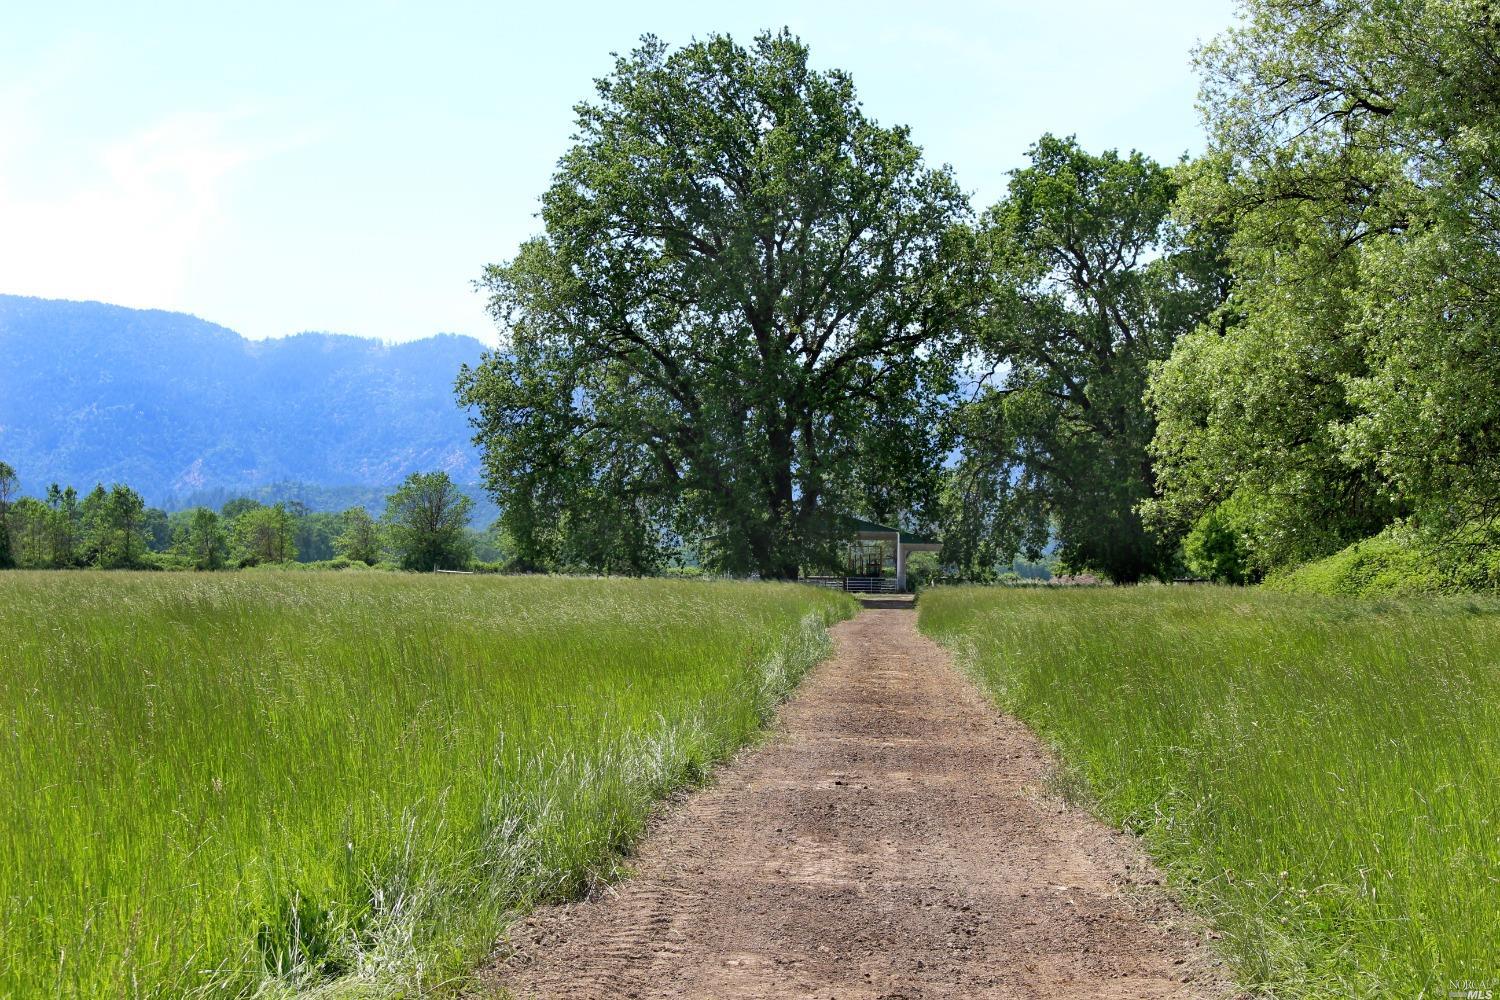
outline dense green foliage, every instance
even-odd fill
[[[614,871],[615,853],[638,835],[652,799],[705,771],[750,736],[801,672],[827,648],[823,624],[848,613],[848,599],[818,589],[768,585],[348,574],[136,575],[22,573],[0,575],[0,785],[0,995],[75,998],[273,995],[335,977],[419,991],[469,969],[490,947],[507,913],[536,901],[571,896]]]
[[[460,569],[466,568],[473,553],[467,526],[473,503],[460,492],[444,472],[426,474],[414,473],[388,498],[383,523],[389,543],[402,567],[409,570]],[[355,530],[363,530],[356,521]]]
[[[1265,581],[1268,588],[1289,592],[1372,597],[1418,594],[1459,593],[1492,590],[1500,579],[1500,548],[1490,545],[1465,546],[1465,558],[1457,559],[1414,532],[1393,526],[1374,537],[1357,542],[1332,555],[1271,576]]]
[[[338,556],[354,561],[359,561],[371,565],[379,561],[382,553],[382,542],[379,526],[363,507],[352,507],[341,514],[342,530],[333,543]]]
[[[0,570],[14,566],[14,558],[11,537],[11,512],[12,504],[18,489],[18,481],[14,468],[0,460]]]
[[[445,335],[389,345],[370,338],[314,333],[252,341],[224,327],[179,313],[0,295],[0,356],[6,359],[0,390],[0,452],[26,476],[81,484],[128,482],[153,506],[221,506],[223,499],[191,495],[223,488],[233,496],[259,486],[291,481],[331,486],[364,485],[385,491],[413,471],[441,467],[465,484],[478,478],[478,456],[468,441],[465,414],[452,405],[451,380],[461,364],[479,359],[484,346],[473,338]],[[269,503],[289,497],[260,497]]]
[[[1259,575],[1251,560],[1251,555],[1236,519],[1230,516],[1235,507],[1244,502],[1242,497],[1211,508],[1197,520],[1182,540],[1182,556],[1187,569],[1199,577],[1222,583],[1241,585],[1253,582]]]
[[[1045,135],[1030,152],[1031,165],[1012,173],[1007,197],[986,215],[981,237],[991,272],[977,348],[991,368],[983,389],[962,415],[963,459],[949,481],[946,558],[974,572],[1025,552],[1035,559],[1050,539],[1057,540],[1059,561],[1073,569],[1097,571],[1120,583],[1165,573],[1174,559],[1173,544],[1147,532],[1136,509],[1154,490],[1147,450],[1154,426],[1142,398],[1150,363],[1167,358],[1177,337],[1203,322],[1226,294],[1213,241],[1195,247],[1169,217],[1176,189],[1168,170],[1143,155],[1089,154],[1072,141]]]
[[[1292,593],[1319,594],[1327,596],[1386,597],[1439,592],[1444,587],[1431,559],[1405,539],[1395,537],[1388,531],[1379,535],[1357,542],[1329,556],[1302,564],[1293,569],[1270,577],[1265,585],[1270,589]]]
[[[286,563],[296,560],[295,529],[292,515],[282,503],[272,506],[254,505],[240,513],[233,521],[236,539],[247,565]]]
[[[1249,0],[1243,23],[1200,54],[1211,151],[1193,170],[1181,204],[1186,220],[1227,231],[1235,290],[1223,323],[1184,340],[1151,389],[1160,427],[1155,444],[1162,495],[1150,513],[1164,532],[1185,529],[1214,508],[1238,536],[1255,575],[1332,553],[1403,518],[1448,575],[1481,551],[1494,550],[1500,531],[1500,312],[1500,187],[1500,11],[1479,0],[1408,2]]]
[[[227,499],[218,512],[203,506],[168,513],[145,505],[139,494],[123,484],[97,487],[81,500],[72,487],[48,486],[45,500],[14,496],[18,479],[8,465],[0,465],[0,567],[205,570],[303,564],[342,569],[354,563],[396,565],[408,570],[467,569],[477,557],[488,570],[512,569],[509,539],[493,529],[481,533],[468,526],[476,503],[443,473],[414,474],[386,499],[385,516],[378,522],[361,506],[338,513],[313,510],[300,501],[265,504],[245,496]]]
[[[639,572],[660,566],[682,537],[696,542],[703,564],[719,570],[790,579],[804,566],[830,561],[845,514],[865,514],[881,520],[923,512],[944,452],[935,418],[949,400],[957,345],[974,283],[967,201],[948,171],[927,169],[905,128],[881,127],[863,112],[847,74],[810,68],[807,47],[785,33],[760,35],[748,48],[716,34],[673,50],[649,36],[597,83],[597,100],[577,107],[576,143],[563,157],[541,207],[546,232],[484,275],[503,346],[460,378],[460,400],[475,408],[486,477],[523,562]]]
[[[1467,599],[1372,604],[1207,587],[1042,591],[938,588],[923,595],[921,628],[954,647],[996,698],[1058,748],[1066,775],[1083,784],[1108,818],[1138,832],[1188,900],[1217,922],[1240,983],[1282,996],[1442,996],[1454,982],[1491,980],[1500,929],[1500,707],[1500,604]]]
[[[195,569],[209,571],[223,568],[227,560],[229,549],[229,540],[218,514],[206,508],[198,507],[189,512],[180,539],[180,551]]]
[[[24,496],[11,502],[4,515],[12,565],[28,568],[66,568],[86,566],[114,569],[150,567],[153,546],[160,551],[167,543],[168,518],[163,511],[148,509],[139,494],[124,484],[116,484],[107,490],[100,484],[80,500],[75,489],[50,485],[44,500]]]
[[[290,481],[276,482],[253,487],[229,488],[220,486],[197,489],[180,497],[173,509],[188,509],[199,506],[220,509],[228,502],[238,499],[250,499],[266,505],[284,503],[295,513],[335,515],[354,507],[377,513],[383,509],[386,498],[401,480],[376,485],[332,486]],[[498,516],[498,508],[490,501],[481,483],[460,483],[460,490],[473,501],[476,523],[491,524]],[[304,547],[299,539],[299,551]],[[337,529],[330,538],[337,536]]]

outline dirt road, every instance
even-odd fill
[[[898,601],[879,601],[835,629],[836,653],[810,676],[783,712],[777,734],[720,772],[712,788],[691,796],[661,821],[642,845],[635,876],[592,902],[547,910],[516,927],[486,981],[499,994],[521,997],[1118,998],[1222,996],[1227,992],[1197,929],[1151,887],[1157,877],[1131,841],[1043,792],[1049,759],[1029,730],[993,710],[938,646],[916,632],[914,610]]]

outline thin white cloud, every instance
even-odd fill
[[[221,217],[226,184],[238,170],[271,150],[231,135],[246,113],[174,113],[129,136],[86,149],[78,174],[86,179],[66,191],[46,190],[35,176],[27,178],[17,166],[27,147],[12,145],[0,162],[0,291],[51,297],[100,299],[125,304],[169,308],[182,302],[195,254],[209,228]]]

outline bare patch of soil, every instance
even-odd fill
[[[1220,997],[1231,992],[1202,939],[1204,931],[1154,888],[1160,880],[1133,841],[1042,791],[1051,765],[1044,747],[1018,722],[995,711],[938,645],[917,633],[911,606],[874,601],[858,617],[835,628],[835,655],[815,670],[783,712],[777,735],[719,772],[714,787],[689,797],[660,821],[641,846],[634,877],[588,902],[543,910],[512,928],[484,982],[495,994],[531,998],[631,997],[1054,998]]]

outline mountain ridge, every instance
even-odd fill
[[[398,344],[347,334],[310,331],[254,341],[225,326],[180,312],[135,309],[104,303],[0,295],[0,459],[16,468],[26,493],[38,493],[52,480],[86,489],[96,482],[125,482],[155,503],[206,489],[250,489],[290,481],[330,486],[388,487],[412,472],[442,469],[461,483],[477,480],[479,466],[466,415],[455,403],[451,387],[461,364],[476,362],[487,347],[474,338],[448,332]]]

